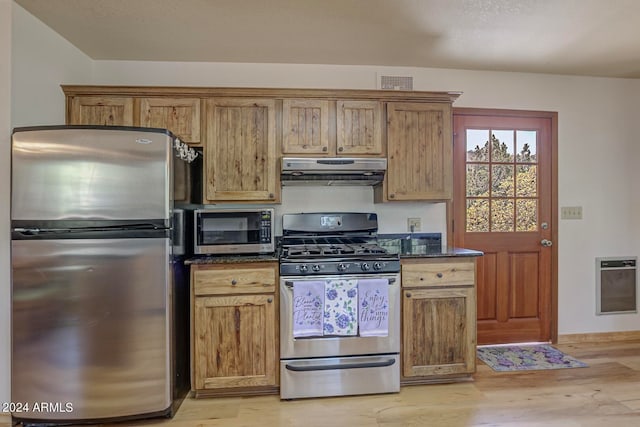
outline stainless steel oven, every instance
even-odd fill
[[[299,338],[294,338],[292,321],[294,313],[293,290],[294,285],[303,281],[309,277],[281,277],[280,285],[281,334],[280,338],[281,364],[280,370],[281,380],[281,398],[286,399],[323,396],[379,393],[399,391],[400,312],[399,308],[400,288],[399,274],[382,274],[375,277],[388,279],[389,295],[389,314],[388,335],[371,337],[351,336],[322,336]],[[335,275],[320,277],[324,282],[337,279],[348,280],[356,280],[370,277],[361,275]]]
[[[275,252],[274,235],[274,210],[270,208],[240,209],[200,209],[194,210],[194,254],[227,254],[270,253]]]
[[[400,387],[400,268],[398,256],[386,253],[376,242],[377,216],[367,213],[307,214],[284,215],[282,247],[280,262],[280,354],[281,399],[397,392]],[[331,285],[336,284],[351,286],[353,301],[346,297],[340,300],[339,305],[357,305],[355,327],[349,332],[338,332],[326,328],[333,302]],[[300,320],[301,298],[313,285],[319,297],[310,312],[302,312],[302,317],[316,320],[321,313],[324,328],[303,335],[297,334],[295,318]],[[373,334],[365,333],[366,298],[375,290],[384,308],[380,313],[385,322],[383,330]]]

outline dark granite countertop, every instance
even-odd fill
[[[424,258],[447,257],[476,257],[484,255],[484,253],[480,251],[469,249],[452,247],[454,248],[443,248],[435,250],[427,249],[413,249],[403,252],[399,252],[400,258]]]
[[[483,252],[464,248],[446,247],[442,247],[442,239],[440,233],[403,233],[399,234],[378,234],[378,243],[389,252],[399,254],[401,258],[461,257],[469,257],[482,256]]]
[[[277,262],[279,258],[276,254],[248,254],[246,255],[216,255],[194,256],[185,260],[185,264],[189,265],[192,264],[217,264],[240,263],[272,262]]]
[[[378,234],[378,243],[389,252],[395,254],[399,254],[400,258],[426,258],[449,257],[475,257],[482,256],[483,252],[471,249],[451,247],[443,247],[440,233],[406,233],[402,234]],[[277,262],[280,255],[276,252],[269,254],[247,254],[225,255],[208,255],[194,256],[185,260],[185,264],[218,264],[241,263],[270,262]]]

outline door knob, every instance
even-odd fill
[[[545,239],[542,239],[541,241],[541,245],[545,247],[549,247],[553,245],[553,242],[549,240]]]

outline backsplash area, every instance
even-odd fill
[[[331,186],[292,186],[282,188],[282,204],[274,206],[276,217],[276,235],[282,235],[281,215],[287,213],[330,212],[373,212],[378,213],[379,233],[404,233],[408,231],[407,218],[421,218],[421,233],[441,233],[442,238],[446,240],[446,207],[444,203],[406,202],[373,203],[373,191],[372,187],[347,186],[343,187]]]

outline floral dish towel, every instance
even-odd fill
[[[358,308],[359,316],[359,324],[360,336],[364,337],[383,336],[388,336],[389,332],[389,291],[388,293],[389,284],[388,279],[363,279],[358,281],[358,290],[359,304]]]
[[[293,283],[293,337],[323,336],[324,285],[324,281],[297,281]]]
[[[325,282],[324,291],[324,335],[349,336],[357,335],[358,327],[358,314],[357,310],[358,300],[358,291],[357,280],[330,280]]]

